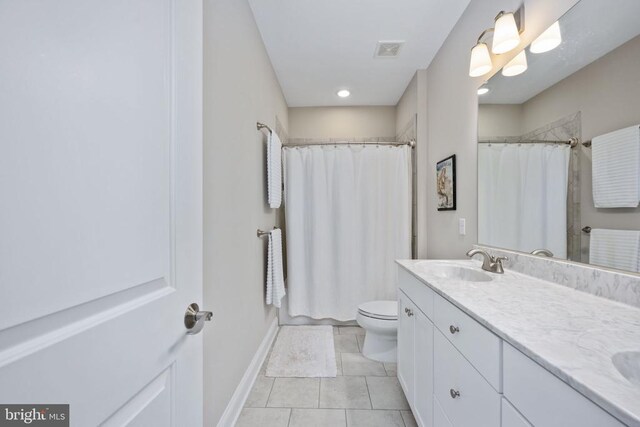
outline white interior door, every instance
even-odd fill
[[[202,424],[202,335],[187,335],[183,320],[187,305],[202,299],[202,0],[0,0],[0,404],[70,404],[70,425],[198,426]]]

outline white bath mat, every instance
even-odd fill
[[[266,376],[271,377],[336,377],[337,372],[333,334],[332,326],[325,325],[321,326],[281,326],[279,333],[267,366]]]

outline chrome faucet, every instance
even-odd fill
[[[550,250],[546,249],[537,249],[531,252],[532,255],[543,255],[549,257],[553,257],[554,255]]]
[[[482,267],[483,270],[494,273],[500,274],[504,273],[502,262],[504,261],[508,261],[508,258],[500,256],[496,258],[485,251],[481,249],[473,249],[469,251],[465,254],[469,257],[472,257],[478,254],[480,254],[484,257]]]

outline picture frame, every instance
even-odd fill
[[[456,155],[454,154],[436,163],[436,184],[437,210],[440,211],[449,211],[456,210]]]

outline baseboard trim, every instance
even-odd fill
[[[243,376],[216,427],[230,427],[234,426],[238,419],[255,381],[265,360],[271,346],[277,334],[279,328],[277,316],[273,320],[266,334],[256,352]]]

